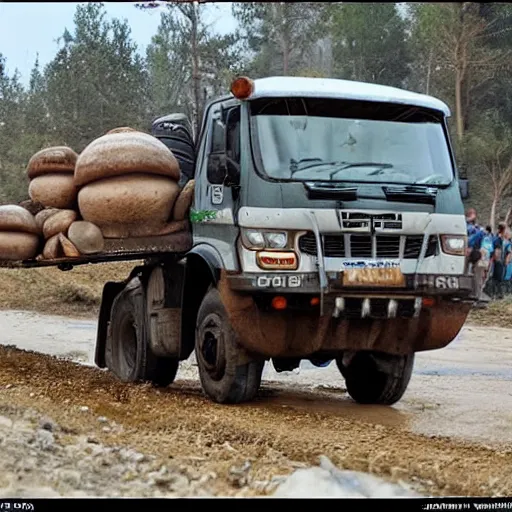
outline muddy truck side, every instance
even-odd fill
[[[183,256],[170,254],[148,259],[124,281],[105,284],[98,326],[96,365],[108,368],[123,381],[151,381],[163,387],[173,383],[180,363],[195,351],[202,387],[206,395],[218,403],[237,403],[251,400],[259,390],[264,362],[270,360],[277,371],[291,371],[305,359],[320,367],[335,362],[351,397],[358,403],[393,404],[401,398],[410,380],[416,352],[443,348],[455,339],[475,301],[471,276],[465,274],[466,229],[460,185],[447,127],[448,107],[438,99],[393,88],[349,81],[283,77],[253,80],[243,77],[232,82],[231,94],[207,104],[195,152],[195,189],[191,219],[193,223],[193,248]]]

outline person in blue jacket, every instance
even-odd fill
[[[468,246],[466,260],[466,266],[465,273],[469,273],[473,274],[473,291],[475,296],[480,301],[482,298],[482,294],[484,283],[485,269],[481,262],[482,257],[481,246],[486,232],[477,224],[477,213],[474,208],[470,208],[466,213],[466,217],[468,241]]]
[[[512,246],[511,233],[508,227],[505,232],[504,243],[505,262],[504,285],[504,292],[508,294],[512,293]]]
[[[503,298],[504,292],[504,288],[503,284],[506,276],[506,266],[510,263],[512,250],[512,246],[507,239],[507,227],[505,223],[501,222],[498,227],[498,233],[494,239],[493,244],[493,264],[492,279],[497,298]]]
[[[493,244],[494,238],[491,226],[487,225],[484,232],[484,235],[481,242],[481,259],[478,264],[484,269],[484,273],[483,280],[485,284],[492,270],[492,266]]]

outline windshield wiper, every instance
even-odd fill
[[[370,162],[358,162],[356,163],[340,162],[340,164],[345,164],[340,168],[330,173],[330,180],[338,173],[345,170],[350,168],[367,167],[378,167],[380,168],[376,171],[368,175],[380,174],[382,170],[387,169],[393,168],[393,165],[388,163]]]
[[[438,189],[433,187],[407,185],[405,186],[384,186],[382,189],[388,201],[405,202],[410,202],[435,205]]]
[[[296,161],[291,158],[290,165],[291,176],[298,172],[316,167],[331,166],[336,166],[337,168],[329,174],[330,181],[337,173],[350,168],[375,167],[379,167],[379,169],[369,175],[379,174],[385,169],[390,169],[394,167],[391,163],[371,162],[353,162],[353,163],[345,161],[324,161],[319,158],[307,158]],[[312,162],[310,165],[300,166],[301,163],[305,163],[308,162]]]
[[[326,162],[319,158],[305,158],[298,161],[291,159],[290,164],[289,170],[291,171],[291,177],[297,172],[306,170],[314,167],[326,165],[333,165],[338,162]],[[300,165],[307,163],[311,161],[311,164],[302,166]]]
[[[358,200],[357,187],[347,187],[339,184],[326,182],[305,182],[303,186],[307,189],[308,199],[323,199],[330,200],[353,201]]]

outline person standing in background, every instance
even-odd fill
[[[494,238],[491,226],[487,225],[485,229],[483,239],[482,238],[480,253],[481,251],[481,258],[478,263],[479,266],[483,268],[483,278],[484,288],[492,271],[493,242]]]
[[[494,238],[493,249],[493,269],[492,274],[493,290],[497,298],[501,299],[504,295],[503,283],[505,278],[507,264],[510,263],[512,246],[506,239],[507,225],[503,222],[501,222],[498,227],[498,235]]]
[[[505,266],[504,275],[504,282],[503,286],[505,294],[511,294],[512,290],[512,235],[510,229],[507,227],[505,231],[504,244],[505,261],[504,262]]]
[[[473,273],[473,289],[474,295],[480,303],[482,297],[482,292],[484,284],[485,267],[478,263],[481,261],[482,257],[481,247],[485,234],[484,230],[477,224],[477,211],[473,208],[469,208],[466,213],[466,217],[468,241],[468,245],[466,257],[465,273]]]

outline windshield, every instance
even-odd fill
[[[409,106],[356,101],[299,98],[295,99],[275,99],[255,100],[251,105],[251,136],[258,166],[263,174],[273,179],[300,181],[337,181],[443,185],[449,185],[453,178],[452,162],[440,114]]]

